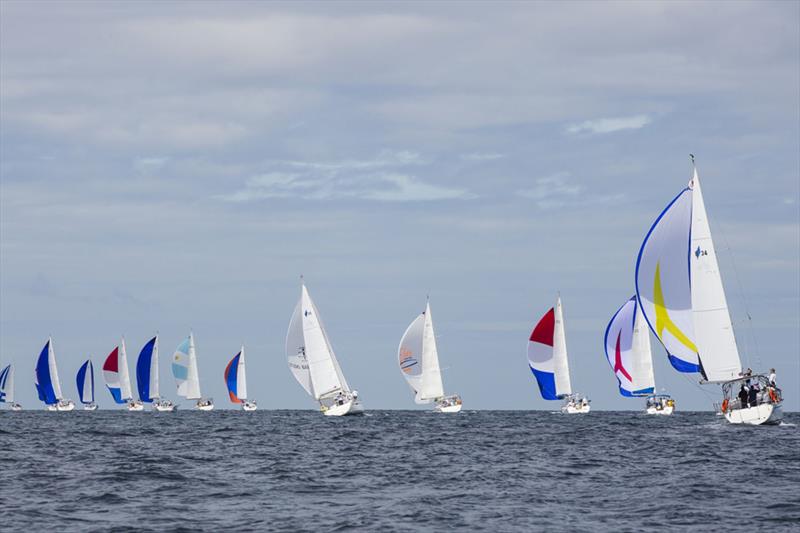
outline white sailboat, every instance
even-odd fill
[[[157,334],[145,344],[138,357],[136,367],[137,385],[140,401],[153,404],[153,410],[159,412],[171,412],[176,410],[177,406],[171,401],[160,396],[159,377],[158,340]]]
[[[675,402],[668,394],[656,394],[649,329],[640,310],[635,295],[616,312],[609,323],[605,333],[605,350],[608,361],[618,382],[620,394],[625,397],[646,397],[645,413],[653,415],[669,415],[674,412]]]
[[[22,406],[15,401],[14,365],[8,364],[0,373],[0,403],[9,403],[11,411],[22,411]]]
[[[38,359],[35,370],[35,383],[37,392],[39,399],[45,403],[45,409],[48,411],[72,411],[75,407],[75,403],[70,399],[65,399],[62,394],[61,386],[56,363],[55,355],[51,338],[49,338]]]
[[[356,390],[351,390],[342,372],[322,323],[319,313],[310,296],[304,283],[301,289],[301,296],[290,321],[286,342],[286,353],[290,369],[295,378],[312,398],[319,402],[321,411],[327,416],[339,416],[363,413],[364,409]]]
[[[171,368],[177,384],[177,394],[189,400],[196,400],[195,408],[204,411],[210,411],[214,409],[213,399],[210,398],[206,399],[201,396],[197,362],[194,340],[192,332],[177,348],[173,356]]]
[[[724,398],[721,411],[730,423],[755,425],[777,423],[782,419],[781,392],[764,376],[743,375],[741,364],[696,167],[691,155],[693,169],[690,182],[657,218],[644,240],[637,259],[635,278],[638,302],[650,328],[665,347],[671,364],[680,372],[700,372],[704,383],[722,383]],[[738,398],[736,392],[751,391],[748,398]]]
[[[95,402],[94,377],[93,364],[91,359],[87,359],[80,368],[76,376],[76,383],[78,391],[78,399],[83,405],[83,411],[94,411],[99,408]]]
[[[105,361],[103,365],[103,376],[110,393],[117,404],[125,404],[127,411],[132,411],[139,412],[144,410],[144,405],[142,401],[133,399],[133,396],[129,372],[126,351],[125,339],[122,338],[120,345],[114,348]]]
[[[457,394],[445,396],[441,374],[430,306],[428,301],[425,311],[418,316],[409,326],[401,339],[398,349],[398,363],[402,374],[415,394],[415,404],[428,404],[434,402],[434,411],[445,413],[456,413],[462,409],[462,400]]]
[[[243,411],[251,412],[257,410],[257,404],[253,399],[248,399],[246,379],[245,352],[243,344],[240,350],[231,360],[226,367],[224,373],[224,378],[231,402],[240,405]]]
[[[561,411],[568,414],[582,414],[590,412],[590,400],[584,395],[573,393],[571,385],[568,360],[562,307],[561,300],[559,295],[555,308],[551,308],[540,320],[534,328],[529,338],[528,349],[528,358],[529,366],[537,381],[542,397],[547,400],[564,400]]]

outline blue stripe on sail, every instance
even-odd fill
[[[0,373],[0,402],[5,402],[6,398],[6,392],[5,390],[8,376],[10,372],[10,365],[9,365],[3,369],[2,373]]]
[[[79,400],[83,403],[84,394],[84,390],[85,378],[87,370],[89,363],[88,359],[80,368],[77,374],[76,379]]]
[[[698,373],[702,371],[700,365],[685,361],[673,355],[668,354],[668,358],[673,367],[680,372],[689,373]]]
[[[136,368],[137,386],[140,400],[144,402],[152,402],[150,395],[150,378],[152,359],[156,338],[155,336],[144,346],[138,357]]]
[[[654,388],[652,387],[647,388],[634,391],[630,391],[623,389],[620,385],[620,392],[622,396],[627,397],[635,397],[648,396],[654,394]]]
[[[240,353],[233,358],[229,364],[228,368],[228,372],[226,378],[226,382],[227,388],[230,394],[237,397],[237,387],[238,365],[239,359],[241,355]]]
[[[107,387],[111,394],[114,400],[117,404],[123,404],[128,402],[122,398],[121,394],[121,390],[120,388],[116,388],[108,387],[107,385]]]
[[[49,361],[49,355],[50,341],[48,340],[40,354],[37,363],[35,371],[36,375],[36,386],[39,399],[49,405],[59,402],[55,394],[50,374]]]
[[[550,400],[558,400],[559,398],[556,393],[555,378],[554,373],[539,371],[530,366],[532,372],[536,379],[543,399]]]
[[[188,367],[174,363],[172,363],[172,372],[175,379],[180,380],[184,380],[188,379]]]

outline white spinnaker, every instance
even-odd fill
[[[637,303],[635,297],[633,300],[635,317],[634,321],[631,351],[632,349],[632,362],[634,382],[632,383],[633,391],[652,388],[655,393],[655,382],[652,358],[652,353],[650,339],[650,330]]]
[[[55,357],[52,339],[49,342],[48,359],[48,363],[50,374],[52,384],[56,399],[62,400],[63,398]]]
[[[158,336],[156,336],[153,348],[150,364],[149,391],[150,399],[156,399],[160,398],[159,383],[159,367],[158,344]]]
[[[567,353],[564,323],[561,300],[559,296],[556,304],[553,343],[553,359],[555,378],[556,394],[559,396],[572,394]]]
[[[237,388],[237,397],[241,400],[245,401],[247,398],[246,377],[245,360],[245,352],[243,344],[240,351],[240,355],[236,371],[237,371],[237,380],[236,384]]]
[[[431,403],[430,399],[425,400],[420,397],[420,392],[422,388],[422,376],[423,368],[422,364],[423,354],[423,338],[426,320],[424,312],[416,317],[408,327],[403,336],[398,347],[398,364],[402,374],[415,394],[415,402],[419,404]]]
[[[641,309],[651,329],[664,346],[674,367],[682,372],[696,372],[700,371],[695,338],[690,277],[689,250],[691,229],[693,194],[687,187],[668,205],[654,223],[642,244],[637,261],[635,278],[637,295]]]
[[[418,394],[421,400],[434,400],[444,396],[443,386],[434,331],[430,305],[428,304],[426,308],[423,335],[422,372],[421,388]]]
[[[84,372],[84,376],[83,383],[81,389],[81,394],[80,401],[84,404],[88,404],[92,402],[94,393],[93,388],[93,366],[90,360],[86,367],[86,371]]]
[[[188,360],[189,364],[188,369],[187,390],[186,399],[201,399],[200,385],[199,381],[197,360],[193,334],[190,332],[189,341],[189,345]]]
[[[120,382],[120,388],[121,398],[124,400],[130,400],[133,398],[129,373],[126,351],[126,349],[124,337],[121,341],[120,348],[118,352],[118,370]]]
[[[695,341],[707,381],[724,381],[735,379],[741,373],[741,363],[721,277],[698,176],[695,168],[691,186],[693,202],[690,257],[691,271],[691,297],[694,323]]]
[[[304,284],[301,297],[303,333],[311,383],[314,393],[314,398],[318,400],[323,397],[329,396],[344,389],[334,362],[334,355],[324,334],[317,310]]]
[[[306,352],[305,341],[303,331],[303,321],[302,317],[303,309],[303,300],[302,295],[296,306],[291,319],[287,333],[285,348],[289,368],[296,379],[311,397],[315,397]]]

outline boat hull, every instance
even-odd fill
[[[674,411],[674,407],[670,406],[666,406],[661,409],[651,406],[646,409],[646,414],[651,415],[672,415]]]
[[[779,424],[783,417],[782,406],[778,404],[765,403],[756,406],[742,409],[732,409],[726,412],[724,416],[729,423],[734,424],[759,425],[766,425]]]
[[[351,400],[339,405],[335,404],[326,408],[323,412],[325,416],[342,416],[363,414],[364,410],[363,406],[359,400]]]
[[[153,403],[153,410],[157,412],[173,412],[177,409],[177,405],[174,404],[170,401],[166,401],[162,400],[163,401],[157,401]]]
[[[437,406],[434,408],[434,412],[441,413],[456,413],[460,412],[462,408],[462,404],[454,404],[456,405],[442,406]]]
[[[97,404],[91,403],[90,404],[86,404],[83,406],[83,410],[86,411],[94,411],[98,409],[98,408]]]
[[[204,403],[200,403],[200,401],[195,405],[195,409],[202,411],[211,411],[215,408],[214,407],[213,401],[209,400],[208,401]]]
[[[11,407],[11,411],[22,411],[23,409],[23,408],[20,404],[14,403]]]
[[[74,410],[75,406],[74,402],[71,400],[63,400],[56,404],[51,404],[46,406],[46,410],[55,412],[56,411],[61,412]]]
[[[143,411],[144,409],[144,404],[140,401],[132,401],[127,404],[127,410],[129,411],[136,412]]]
[[[257,410],[257,405],[255,402],[251,401],[244,401],[241,406],[243,411],[245,411],[249,412]]]
[[[575,406],[575,405],[570,404],[562,407],[560,412],[567,414],[584,414],[589,413],[591,408],[590,405]]]

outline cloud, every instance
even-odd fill
[[[585,191],[584,187],[573,183],[569,172],[559,172],[552,175],[537,179],[534,186],[530,189],[518,190],[516,194],[524,198],[535,200],[536,205],[542,209],[548,209],[569,206],[581,206],[615,202],[624,198],[624,194],[602,195],[591,194]]]
[[[650,116],[640,114],[635,116],[597,119],[593,120],[588,120],[578,124],[574,124],[567,126],[566,131],[570,134],[578,134],[582,133],[599,134],[611,133],[619,131],[640,129],[651,122]]]
[[[481,152],[475,152],[477,153],[462,154],[461,159],[469,161],[488,161],[500,159],[505,157],[505,154],[490,152],[483,153]]]

